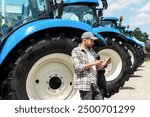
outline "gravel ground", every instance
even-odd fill
[[[124,87],[121,88],[119,92],[120,93],[117,93],[110,98],[108,99],[104,99],[107,100],[150,100],[150,62],[144,62],[138,69],[134,74],[132,77],[130,77],[129,81],[125,82],[125,83]]]

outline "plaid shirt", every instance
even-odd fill
[[[73,64],[75,74],[74,75],[74,82],[75,88],[79,89],[80,90],[86,91],[90,91],[92,79],[93,77],[94,76],[90,75],[90,69],[84,70],[84,67],[85,65],[90,63],[88,58],[88,54],[87,54],[86,50],[80,47],[77,47],[72,50],[72,55],[71,57]],[[91,48],[90,53],[94,56],[95,60],[96,60],[98,56],[94,50],[92,49]]]

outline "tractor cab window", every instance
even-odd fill
[[[96,13],[94,12],[94,8],[90,7],[92,6],[82,5],[67,5],[69,6],[64,6],[63,15],[62,14],[62,19],[68,19],[78,21],[84,22],[90,24],[88,25],[93,25],[95,24],[97,20]]]
[[[1,35],[6,35],[19,26],[31,21],[37,19],[47,11],[48,11],[48,6],[46,2],[46,0],[1,0],[0,3],[0,31]]]
[[[108,27],[117,28],[117,25],[115,21],[100,21],[100,26],[104,27]]]

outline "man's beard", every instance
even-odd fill
[[[92,47],[93,46],[87,45],[86,47],[90,50]]]

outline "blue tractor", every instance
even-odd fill
[[[128,30],[126,30],[126,26],[123,26],[122,23],[123,18],[121,15],[120,20],[118,18],[114,17],[102,17],[100,23],[102,27],[111,27],[115,29],[115,30],[117,29],[121,35],[125,37],[125,40],[121,40],[117,39],[113,40],[108,40],[111,41],[107,43],[112,43],[117,42],[118,44],[120,40],[122,44],[121,45],[125,46],[127,49],[127,51],[129,55],[131,61],[130,72],[132,74],[134,74],[134,71],[136,71],[138,67],[139,66],[143,63],[144,59],[144,50],[143,52],[144,43],[139,41],[140,40],[135,39],[132,34],[132,31],[129,30],[129,25],[127,26]],[[103,35],[102,32],[101,34]],[[118,22],[119,20],[119,24]]]
[[[29,99],[33,100],[47,100],[60,99],[64,100],[69,99],[73,99],[77,91],[74,89],[73,78],[73,69],[70,57],[72,49],[77,46],[80,41],[80,37],[82,33],[86,31],[90,31],[100,38],[99,39],[96,44],[98,46],[105,46],[106,42],[100,35],[94,32],[90,25],[86,23],[64,19],[58,19],[62,14],[63,6],[62,1],[58,0],[52,1],[54,0],[16,0],[12,2],[6,0],[2,0],[0,3],[2,7],[2,11],[0,11],[0,16],[1,21],[0,30],[0,66],[0,96],[2,99],[17,100],[25,100]],[[9,9],[13,8],[13,10]]]
[[[125,35],[128,39],[129,46],[133,48],[135,52],[137,59],[137,67],[138,67],[144,62],[145,58],[144,50],[143,50],[145,45],[144,42],[142,42],[137,39],[132,35],[132,31],[130,30],[129,29],[129,25],[125,26],[123,26],[123,25],[119,28],[122,33],[125,34]],[[126,29],[127,27],[127,31]]]
[[[99,17],[102,15],[102,11],[107,8],[107,2],[106,0],[102,0],[103,8],[97,8],[101,3],[98,1],[100,0],[64,0],[64,4],[63,13],[61,17],[62,19],[66,19],[73,20],[86,23],[90,25],[93,29],[93,32],[97,33],[103,36],[107,42],[108,44],[107,46],[99,47],[95,47],[95,49],[102,59],[104,59],[108,57],[109,56],[111,56],[112,60],[112,62],[105,70],[105,75],[107,84],[107,88],[110,93],[113,94],[114,94],[119,91],[119,88],[124,85],[125,82],[128,78],[129,80],[130,72],[130,61],[129,56],[125,47],[121,46],[120,47],[120,43],[114,43],[112,40],[112,42],[109,40],[118,39],[118,42],[124,41],[125,43],[127,39],[125,36],[121,34],[119,30],[111,27],[104,27],[100,26],[100,21],[101,21]]]
[[[112,28],[115,30],[112,32],[116,32],[116,35],[118,32],[118,35],[112,37],[116,37],[114,39],[110,38],[108,38],[108,43],[117,43],[119,44],[120,42],[120,46],[124,47],[124,50],[125,48],[127,53],[128,53],[130,60],[131,64],[130,65],[130,74],[133,74],[137,68],[138,67],[137,62],[137,57],[136,50],[132,47],[134,46],[130,45],[131,42],[135,43],[135,41],[133,41],[133,39],[127,37],[122,29],[123,27],[121,25],[122,20],[123,20],[121,16],[120,20],[116,17],[102,17],[100,23],[101,26],[104,27]],[[107,31],[103,32],[101,32],[101,34],[107,36],[106,33]],[[115,35],[115,33],[111,34],[114,35]],[[118,22],[119,20],[119,24]]]

